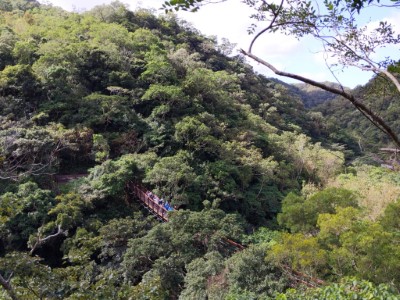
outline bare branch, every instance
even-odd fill
[[[336,75],[333,71],[331,67],[328,63],[326,53],[327,55],[327,52],[324,44],[323,46],[325,51],[324,55],[324,59],[326,67],[327,67],[331,74],[335,79],[338,84],[339,84],[342,91],[344,91],[344,87],[343,86],[339,80]]]
[[[58,229],[56,233],[51,235],[46,236],[48,237],[42,238],[41,239],[40,234],[39,232],[37,238],[36,242],[29,253],[30,255],[34,255],[32,254],[45,243],[51,239],[55,238],[62,235],[67,235],[67,231],[63,230],[61,227],[61,225],[58,225]]]
[[[281,11],[285,0],[281,0],[281,2],[279,6],[277,11],[272,13],[274,14],[274,15],[272,20],[271,20],[269,25],[258,33],[252,40],[250,44],[249,49],[248,51],[251,53],[253,45],[258,38],[260,36],[264,33],[272,28],[275,22]]]
[[[6,291],[12,300],[19,300],[19,299],[16,295],[12,287],[10,282],[13,275],[12,272],[7,280],[0,274],[0,284]]]
[[[380,70],[380,74],[381,73],[388,77],[390,81],[394,84],[399,92],[400,94],[400,84],[397,78],[392,74],[389,71],[385,70]]]
[[[362,113],[377,127],[391,138],[400,149],[400,140],[391,127],[380,117],[369,108],[354,97],[354,95],[350,94],[343,90],[335,88],[299,75],[281,71],[277,69],[271,64],[258,57],[251,53],[241,49],[241,53],[247,56],[261,64],[267,67],[271,70],[276,74],[282,76],[298,80],[316,87],[343,97],[348,100]]]

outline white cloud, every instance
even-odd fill
[[[262,55],[277,57],[286,57],[296,53],[300,45],[300,42],[294,38],[283,34],[277,33],[272,34],[265,34],[264,36],[260,36],[259,40],[256,43],[254,47],[254,53],[259,53]]]
[[[387,18],[388,22],[392,24],[397,34],[400,34],[400,11],[396,11],[398,12],[392,13],[394,14]]]

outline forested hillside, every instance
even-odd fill
[[[319,105],[334,99],[338,96],[337,95],[313,86],[307,84],[301,83],[293,84],[293,90],[299,94],[306,108],[311,108]],[[325,85],[338,88],[341,88],[339,84],[331,82],[323,82]],[[345,90],[349,90],[349,88],[345,88]]]
[[[396,299],[400,283],[399,186],[400,174],[369,166],[345,167],[348,146],[336,142],[347,140],[330,133],[320,113],[307,111],[297,95],[283,84],[254,73],[242,56],[226,57],[228,45],[219,45],[173,15],[156,16],[146,10],[130,11],[118,1],[83,13],[72,13],[30,0],[2,1],[0,8],[0,280],[2,299],[318,299],[336,299],[337,294],[350,299],[356,293],[373,294],[382,299]],[[144,209],[127,187],[129,182],[140,183],[174,207],[168,216],[169,222],[160,222]],[[74,181],[62,182],[59,175],[69,175]]]
[[[360,150],[367,153],[376,152],[379,148],[386,147],[393,147],[393,143],[377,128],[347,101],[339,97],[332,101],[326,102],[315,108],[315,110],[321,112],[326,118],[329,129],[327,131],[345,131],[356,141]],[[400,115],[400,96],[393,85],[389,84],[385,78],[379,77],[375,77],[364,86],[357,87],[355,91],[356,95],[363,100],[364,103],[373,110],[379,112],[380,116],[388,122],[396,132],[400,132],[399,113]]]

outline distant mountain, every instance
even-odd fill
[[[389,138],[377,128],[366,118],[348,101],[341,97],[337,97],[331,101],[325,102],[312,110],[321,112],[326,120],[327,131],[338,134],[345,132],[356,140],[361,151],[372,152],[377,151],[380,147],[393,146]],[[396,90],[388,85],[386,80],[378,77],[370,80],[365,86],[358,87],[351,92],[365,104],[380,115],[397,133],[400,133],[400,124],[399,120],[400,113],[399,96]]]
[[[337,95],[323,90],[314,86],[307,84],[303,83],[299,83],[291,84],[284,82],[276,78],[268,78],[272,81],[280,84],[286,87],[292,97],[296,98],[301,101],[306,109],[310,109],[328,101],[335,99]],[[323,83],[331,87],[342,88],[339,84],[327,81],[321,83]],[[351,89],[347,87],[343,87],[346,91],[350,91]]]
[[[295,89],[297,89],[300,96],[306,108],[310,108],[314,107],[331,100],[335,99],[338,96],[334,94],[308,84],[302,83],[293,84]],[[339,84],[331,82],[326,81],[323,83],[331,87],[340,88],[342,87]],[[350,88],[344,87],[345,90],[350,90]]]

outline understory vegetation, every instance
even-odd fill
[[[301,100],[305,97],[275,80],[256,74],[241,55],[233,55],[231,43],[219,44],[172,14],[157,16],[146,10],[129,11],[122,3],[115,2],[81,13],[74,13],[30,0],[0,2],[0,279],[2,299],[371,299],[400,299],[400,173],[366,163],[360,158],[359,136],[351,130],[338,130],[331,117],[326,121],[323,108],[307,110]],[[177,208],[169,216],[169,222],[161,223],[141,207],[127,188],[127,182],[139,182]],[[321,105],[340,106],[340,98]],[[72,181],[62,183],[59,175],[69,175]],[[243,245],[243,249],[233,246],[227,239]],[[374,80],[359,93],[367,93]],[[349,116],[334,108],[344,119]]]

